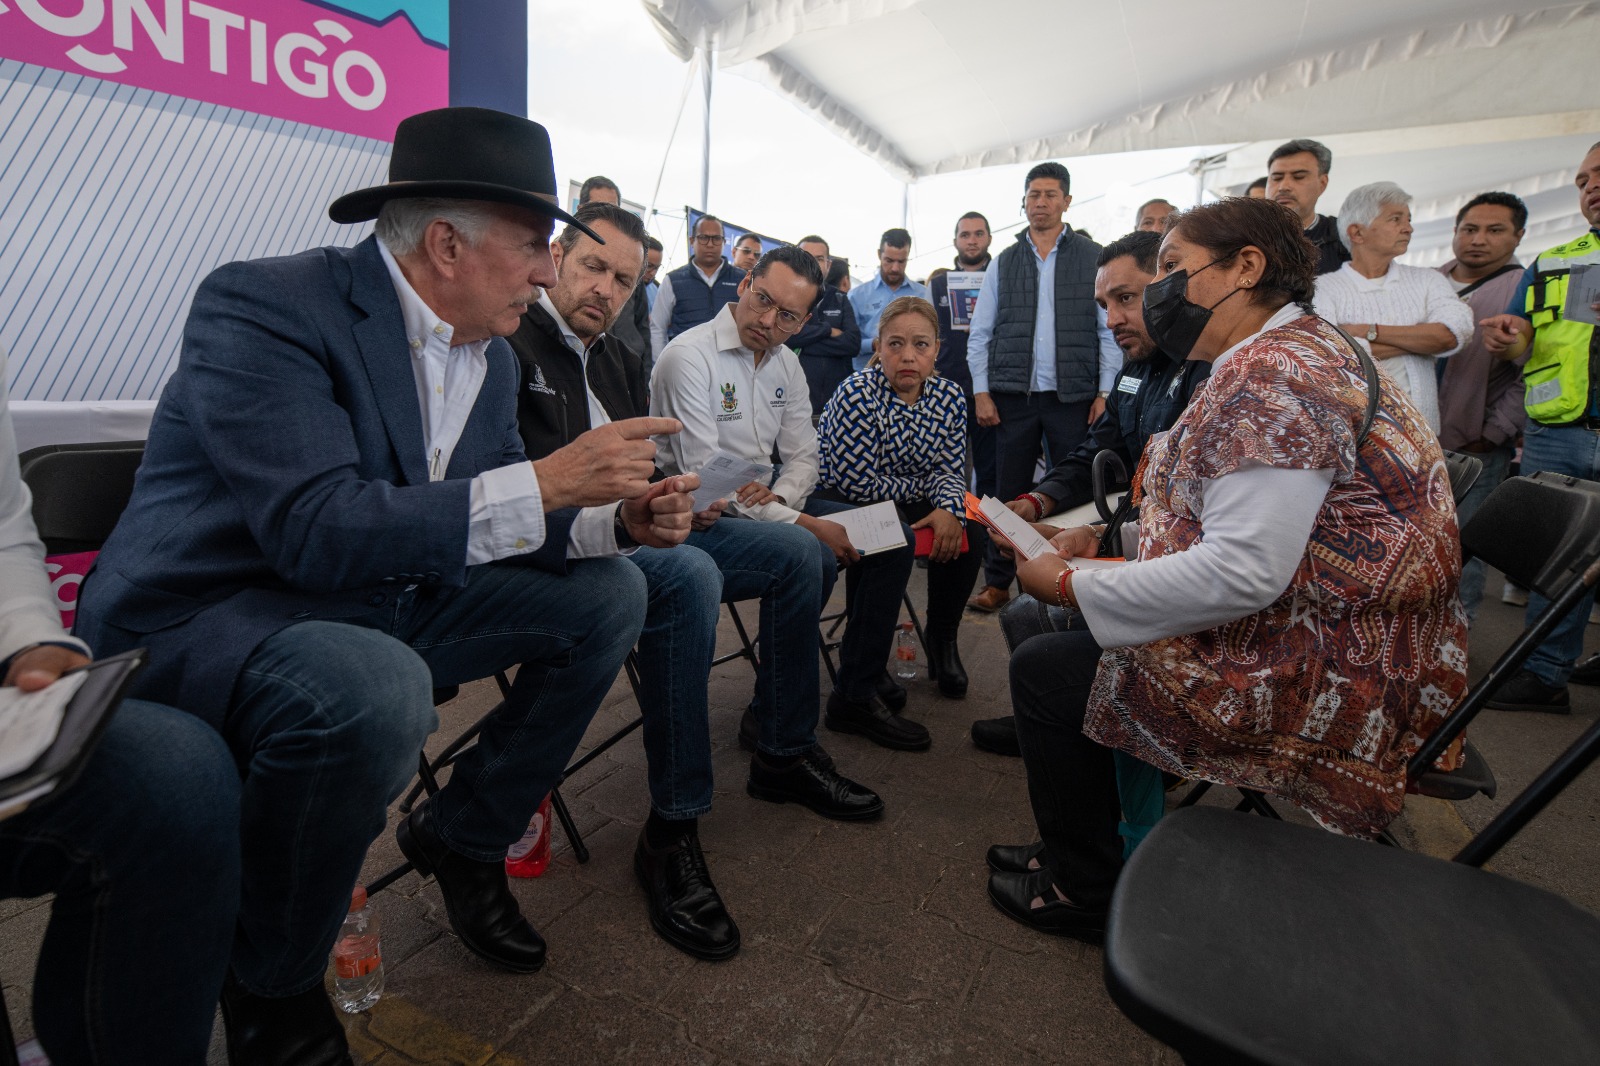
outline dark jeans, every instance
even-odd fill
[[[128,700],[118,708],[79,779],[64,792],[0,823],[0,898],[56,894],[33,983],[33,1016],[39,1041],[55,1066],[122,1063],[203,1065],[234,929],[239,887],[239,780],[230,752],[216,732],[193,716],[154,703]]]
[[[925,632],[929,642],[955,639],[967,600],[972,594],[988,543],[987,532],[979,522],[968,522],[965,527],[969,548],[948,562],[927,561],[927,616]],[[929,501],[917,501],[898,508],[908,536],[912,533],[908,524],[918,522],[933,509]]]
[[[1543,470],[1593,481],[1600,480],[1600,432],[1580,427],[1550,427],[1529,420],[1525,427],[1521,470],[1528,474]],[[1525,667],[1547,685],[1564,687],[1583,648],[1585,629],[1595,597],[1592,592],[1578,603],[1529,657]],[[1531,589],[1524,623],[1530,625],[1551,602]]]
[[[1092,400],[1063,403],[1053,393],[1034,393],[1025,394],[990,393],[1001,421],[996,430],[996,497],[1005,503],[1033,487],[1035,469],[1041,458],[1048,457],[1047,464],[1060,461],[1075,450],[1087,434],[1087,418]],[[1015,576],[1015,562],[1002,556],[991,544],[985,563],[985,584],[1008,589]]]
[[[431,689],[486,677],[502,669],[518,667],[507,703],[487,721],[475,745],[454,764],[449,781],[431,803],[446,845],[472,859],[497,862],[517,838],[564,768],[642,627],[646,583],[639,568],[624,558],[575,561],[565,577],[505,562],[470,567],[465,587],[445,590],[409,589],[355,623],[312,621],[291,626],[268,639],[252,654],[237,682],[223,730],[242,774],[242,888],[231,970],[246,989],[268,997],[294,995],[319,984],[368,846],[386,826],[386,808],[409,781],[423,740],[437,725]]]
[[[1090,631],[1074,630],[1040,634],[1023,642],[1010,658],[1010,682],[1019,742],[1027,774],[1030,801],[1044,848],[1043,862],[1066,897],[1082,907],[1106,907],[1121,868],[1124,846],[1117,827],[1121,816],[1113,752],[1082,735],[1086,706],[1101,650]]]
[[[909,543],[903,548],[867,555],[846,570],[846,626],[839,653],[840,661],[836,686],[843,699],[864,702],[872,698],[890,655],[902,599],[914,562],[910,528],[901,525]],[[814,493],[806,502],[805,513],[822,518],[860,506]],[[836,561],[831,551],[813,536],[819,554],[818,563],[825,570],[836,568]]]
[[[798,755],[816,746],[815,728],[819,715],[819,646],[817,622],[837,575],[830,555],[827,566],[818,566],[818,541],[810,532],[792,524],[725,517],[706,530],[691,533],[686,543],[710,556],[722,574],[722,600],[728,603],[760,599],[756,699],[760,750],[775,755]]]

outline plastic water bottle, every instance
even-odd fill
[[[375,906],[369,903],[365,887],[357,884],[352,893],[351,904],[334,948],[335,984],[335,1003],[345,1013],[358,1013],[372,1007],[380,997],[384,983],[378,915]]]
[[[917,654],[912,622],[908,621],[900,624],[895,643],[895,676],[902,680],[910,680],[917,677]]]
[[[509,849],[505,860],[507,875],[511,877],[528,878],[538,877],[547,869],[550,858],[550,841],[551,801],[548,794],[540,804],[522,837]]]

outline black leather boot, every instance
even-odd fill
[[[947,697],[957,699],[964,698],[968,689],[968,677],[959,655],[957,638],[953,637],[943,638],[929,636],[928,656],[930,673],[936,679],[940,692]]]

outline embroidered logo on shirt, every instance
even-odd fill
[[[556,391],[548,385],[539,365],[534,362],[533,367],[534,378],[528,385],[529,390],[552,396],[556,395]]]
[[[731,383],[724,383],[721,387],[721,392],[723,397],[721,406],[725,412],[731,413],[737,410],[738,403],[735,386]]]

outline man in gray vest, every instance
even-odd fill
[[[997,491],[1005,501],[1030,488],[1035,466],[1046,450],[1055,462],[1071,454],[1100,413],[1124,359],[1092,294],[1100,245],[1069,230],[1063,218],[1070,203],[1070,175],[1062,164],[1047,161],[1032,168],[1026,177],[1024,206],[1030,225],[987,271],[973,314],[968,342],[975,417],[980,426],[997,426]],[[985,585],[967,604],[974,609],[993,612],[1009,600],[1015,565],[991,546],[986,561]]]
[[[650,317],[651,351],[656,354],[663,352],[668,342],[687,330],[714,319],[723,306],[736,302],[738,286],[746,272],[731,265],[723,256],[725,241],[723,225],[715,216],[705,215],[694,226],[692,261],[669,272],[657,295]]]

